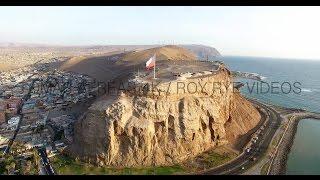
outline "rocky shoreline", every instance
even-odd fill
[[[235,77],[238,77],[246,79],[250,79],[258,81],[261,81],[267,77],[265,77],[260,75],[256,73],[246,72],[236,71],[232,71],[232,75]]]
[[[300,114],[296,116],[292,116],[293,118],[290,123],[286,133],[280,145],[277,153],[273,163],[269,174],[274,175],[282,175],[286,174],[287,162],[290,151],[293,144],[294,140],[300,120],[309,118],[318,119],[320,120],[320,117],[311,115],[309,114]]]

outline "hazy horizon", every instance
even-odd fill
[[[320,17],[320,7],[193,7],[139,7],[134,7],[0,7],[0,14],[3,18],[0,22],[0,43],[22,43],[58,46],[130,45],[178,44],[199,44],[215,47],[223,56],[243,56],[303,59],[320,60],[320,52],[317,47],[320,40],[320,26],[317,22]]]

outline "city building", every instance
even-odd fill
[[[20,119],[20,117],[18,116],[14,116],[16,117],[13,117],[8,120],[8,124],[11,125],[17,125],[19,123]]]

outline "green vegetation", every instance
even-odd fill
[[[38,174],[38,166],[33,162],[33,158],[32,160],[28,160],[24,162],[23,163],[21,167],[20,174],[27,175],[34,175]]]
[[[161,175],[174,174],[178,173],[182,173],[186,170],[184,168],[178,165],[170,166],[151,167],[141,168],[115,168],[103,167],[99,167],[86,163],[81,162],[73,159],[64,155],[57,155],[50,160],[54,168],[58,174],[73,174],[77,175],[86,174],[112,174],[125,175],[129,175],[134,174],[132,175],[146,174],[153,175],[151,174]]]
[[[3,157],[4,159],[4,160],[0,162],[0,174],[10,174],[15,170],[17,162],[16,161],[12,155],[7,155]]]
[[[31,175],[38,174],[38,167],[36,159],[35,159],[33,155],[26,159],[22,158],[18,158],[14,155],[12,154],[9,154],[5,155],[1,155],[0,158],[2,159],[0,162],[0,174],[14,174],[27,175]]]
[[[265,163],[261,169],[261,170],[260,174],[263,175],[267,175],[267,171],[270,164],[270,162],[266,162],[268,163]]]
[[[270,149],[271,148],[275,148],[280,140],[281,138],[281,134],[280,134],[275,137],[274,138],[271,143]]]
[[[206,169],[207,168],[212,168],[223,164],[226,163],[236,157],[236,154],[230,153],[225,153],[227,152],[222,153],[218,153],[213,151],[209,151],[209,152],[203,154],[197,157],[198,161],[204,163]]]
[[[218,166],[228,162],[237,156],[236,153],[223,148],[221,149],[217,148],[203,153],[195,158],[190,159],[181,164],[170,166],[147,167],[135,168],[120,168],[104,167],[100,167],[74,159],[65,155],[56,155],[50,159],[51,164],[57,173],[58,174],[83,175],[81,174],[95,174],[100,175],[104,174],[109,175],[159,175],[182,174],[191,173]],[[40,159],[36,149],[32,149],[32,155],[28,159],[24,160],[25,159],[16,160],[13,155],[6,155],[0,163],[0,174],[25,174],[27,175],[38,174],[38,167]]]
[[[213,149],[203,153],[195,158],[187,160],[183,163],[171,166],[146,167],[136,168],[120,168],[104,167],[100,167],[74,159],[65,155],[56,155],[50,159],[51,164],[57,173],[58,174],[78,175],[85,174],[95,174],[99,175],[103,174],[114,175],[159,175],[182,174],[191,173],[218,166],[228,162],[235,158],[237,154],[229,149],[221,147],[217,147],[219,148]]]

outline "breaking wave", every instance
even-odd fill
[[[304,92],[313,92],[311,91],[313,90],[309,89],[302,88],[301,91]]]
[[[261,80],[264,80],[268,78],[264,76],[260,76]]]

